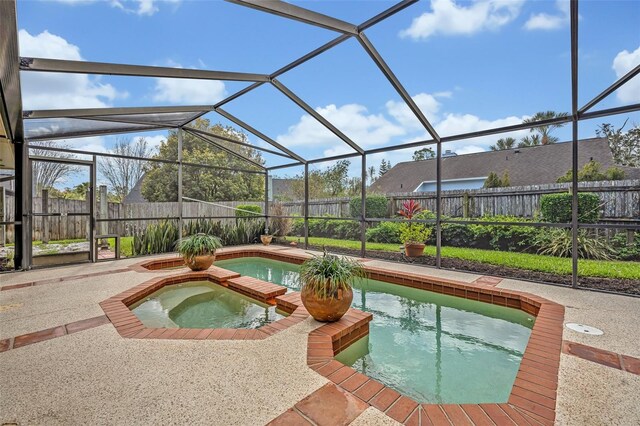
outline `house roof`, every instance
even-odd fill
[[[554,183],[571,168],[572,143],[565,142],[548,145],[478,153],[442,158],[442,181],[469,178],[487,177],[491,171],[501,176],[508,170],[511,186],[533,185]],[[372,184],[370,191],[383,193],[408,192],[415,191],[422,182],[436,181],[436,159],[398,163]],[[603,171],[615,165],[607,140],[603,138],[579,140],[578,156],[580,169],[591,159],[601,163]],[[625,171],[627,179],[640,179],[640,168],[620,167]]]

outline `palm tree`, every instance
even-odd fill
[[[553,130],[559,128],[563,127],[565,123],[560,124],[555,124],[534,126],[530,130],[530,132],[537,132],[540,137],[540,144],[545,145],[555,143],[559,140],[558,138],[550,135]],[[523,123],[534,123],[539,121],[568,117],[568,113],[559,113],[552,111],[543,111],[535,114],[530,118],[523,120]]]
[[[515,138],[511,137],[504,137],[506,138],[502,138],[498,139],[495,145],[491,145],[490,148],[493,151],[497,151],[502,150],[511,149],[515,146],[516,140]]]
[[[541,140],[540,135],[536,134],[532,135],[526,136],[521,139],[521,140],[518,144],[518,148],[528,147],[541,145],[540,138]]]

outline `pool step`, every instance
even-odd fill
[[[243,276],[227,280],[227,285],[234,290],[266,303],[275,304],[274,298],[286,293],[287,288],[282,286],[271,283],[247,276]]]

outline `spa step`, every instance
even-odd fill
[[[260,301],[274,303],[273,299],[278,296],[285,294],[288,288],[282,286],[267,282],[254,278],[246,276],[241,276],[241,277],[229,279],[227,282],[228,287],[245,294]]]

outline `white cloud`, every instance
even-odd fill
[[[400,37],[406,37],[416,40],[426,39],[436,34],[451,35],[470,35],[485,30],[490,30],[494,31],[509,23],[518,17],[524,0],[481,0],[474,2],[467,7],[456,4],[454,0],[431,0],[431,7],[432,11],[424,13],[413,20],[410,27],[400,32]]]
[[[494,120],[487,120],[471,114],[447,114],[445,118],[434,126],[437,132],[442,136],[461,134],[519,124],[528,116],[519,117],[511,116]],[[505,137],[512,137],[519,139],[528,134],[529,134],[529,129],[487,136],[447,143],[443,145],[443,149],[448,149],[460,154],[479,152],[489,149],[489,146],[495,143],[497,139]]]
[[[624,50],[617,54],[613,61],[612,67],[616,74],[617,78],[620,78],[630,71],[640,63],[640,45],[635,51],[631,52]],[[640,76],[636,75],[635,77],[627,82],[617,90],[616,94],[619,101],[625,103],[640,102]]]
[[[183,0],[110,0],[109,3],[112,7],[119,9],[127,13],[133,13],[142,16],[151,16],[159,11],[158,3],[171,3],[175,5],[179,4]],[[77,5],[94,3],[99,0],[56,0],[57,2],[70,5]]]
[[[376,115],[367,114],[366,108],[355,103],[339,107],[331,105],[316,110],[349,136],[364,149],[380,146],[387,146],[391,143],[402,144],[431,139],[405,104],[398,101],[388,101],[385,105],[389,119],[382,114]],[[517,117],[513,116],[489,120],[474,115],[453,113],[438,114],[442,106],[434,94],[421,93],[412,97],[442,137],[519,124],[528,116]],[[321,146],[324,157],[329,157],[353,152],[348,146],[339,140],[309,115],[303,115],[297,123],[289,128],[287,133],[277,137],[278,141],[288,147],[307,146]],[[512,137],[519,139],[528,134],[528,130],[518,131],[446,143],[443,148],[462,154],[466,154],[485,151],[501,137]],[[410,160],[415,147],[408,149],[391,151],[370,157],[373,165],[382,158],[396,162]],[[449,97],[448,91],[444,94],[436,94],[440,97]]]
[[[155,93],[152,100],[159,102],[168,102],[174,104],[207,104],[214,103],[224,98],[227,93],[226,88],[223,82],[214,80],[173,79],[169,78],[156,78]]]
[[[555,6],[558,11],[554,14],[541,13],[537,14],[532,14],[525,24],[524,27],[528,30],[555,30],[569,24],[570,20],[570,5],[569,0],[556,0]]]
[[[402,135],[406,132],[402,127],[392,123],[381,114],[369,114],[364,106],[356,104],[349,104],[338,107],[332,104],[325,107],[316,108],[316,111],[333,124],[363,149],[384,144],[394,137]],[[289,127],[288,132],[275,138],[278,142],[288,147],[318,145],[327,147],[325,152],[337,155],[348,152],[353,152],[348,148],[344,148],[342,142],[312,117],[304,114],[295,125]]]
[[[414,114],[409,108],[405,102],[391,100],[386,103],[387,112],[403,126],[409,129],[422,129],[423,127]],[[411,97],[429,121],[433,122],[437,120],[441,104],[435,97],[451,97],[451,92],[441,92],[433,95],[425,93],[420,93]]]
[[[95,108],[106,107],[117,98],[124,98],[129,95],[125,92],[121,92],[111,85],[101,83],[99,79],[80,74],[22,72],[21,77],[24,109],[52,109]],[[45,31],[35,36],[23,29],[19,33],[20,56],[27,56],[53,58],[79,61],[83,60],[79,47],[70,43],[63,38]]]

